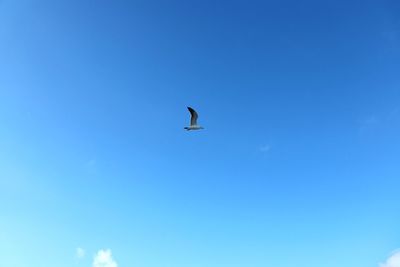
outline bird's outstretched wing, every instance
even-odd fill
[[[192,126],[197,125],[198,114],[197,113],[193,108],[189,107],[187,107],[191,115],[191,120],[190,125]]]

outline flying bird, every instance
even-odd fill
[[[192,108],[191,107],[187,107],[191,115],[190,125],[191,126],[183,128],[187,130],[187,131],[194,130],[199,130],[204,129],[204,128],[197,124],[198,115],[196,111]]]

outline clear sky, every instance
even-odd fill
[[[398,0],[336,0],[196,1],[0,0],[0,267],[238,267],[378,267],[400,244],[400,4]],[[187,132],[182,129],[189,123],[188,104],[198,110],[204,131]],[[393,262],[381,266],[398,267]]]

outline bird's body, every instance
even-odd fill
[[[197,125],[195,125],[193,126],[185,127],[183,128],[189,131],[192,130],[200,130],[205,128],[202,127]]]
[[[204,129],[203,127],[197,124],[198,115],[196,111],[192,108],[191,107],[187,107],[191,115],[190,127],[184,127],[187,131],[194,130],[199,130]]]

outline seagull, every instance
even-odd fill
[[[196,111],[192,108],[191,107],[187,107],[191,115],[191,118],[190,125],[191,126],[183,128],[187,130],[187,131],[194,130],[199,130],[204,129],[204,128],[197,124],[198,115]]]

